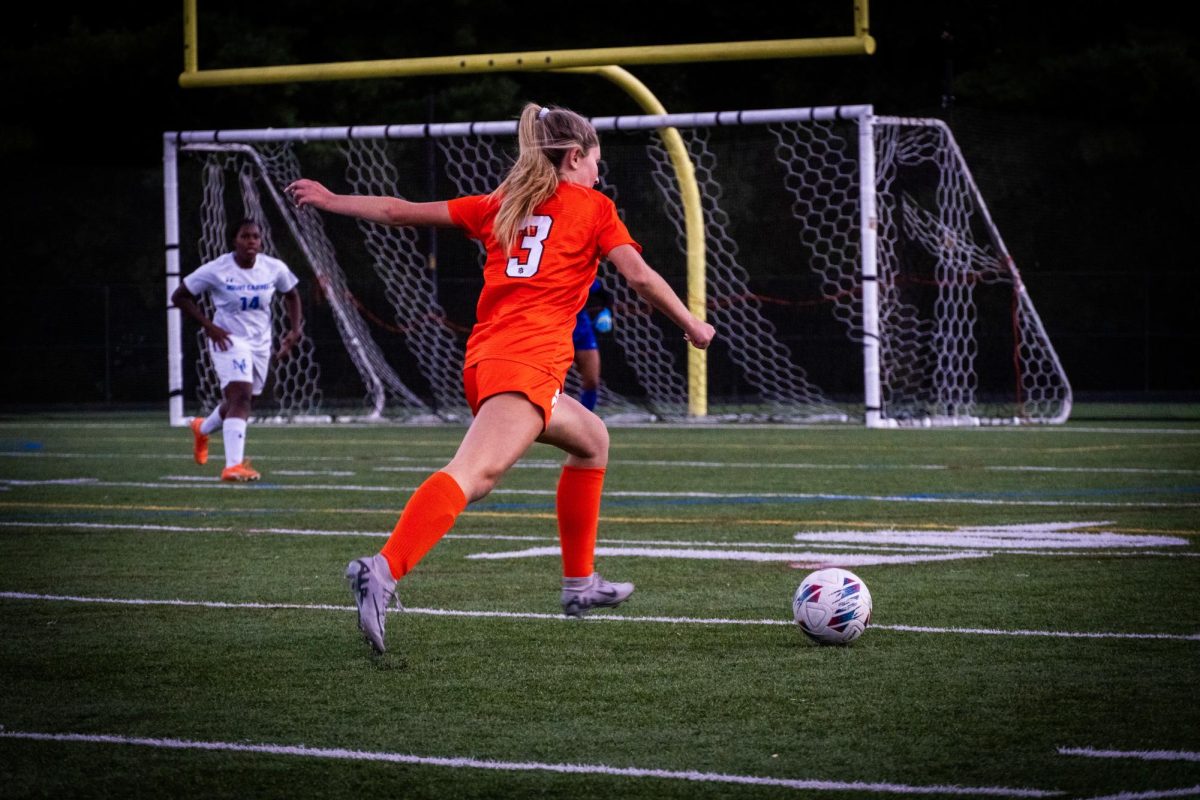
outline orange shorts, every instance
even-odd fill
[[[484,401],[497,394],[513,392],[524,395],[530,402],[541,410],[543,418],[543,431],[547,427],[562,388],[562,383],[546,372],[522,363],[500,359],[486,359],[464,368],[463,375],[465,396],[473,414],[477,414]]]

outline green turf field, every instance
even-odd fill
[[[388,654],[375,658],[359,636],[342,572],[348,559],[378,550],[413,487],[451,456],[463,430],[452,427],[251,427],[247,449],[264,480],[255,486],[221,485],[219,436],[208,467],[192,463],[189,431],[167,427],[164,415],[0,416],[0,797],[392,797],[396,798],[1155,797],[1200,796],[1200,414],[1186,406],[1128,421],[1117,408],[1094,407],[1061,428],[870,431],[855,427],[614,428],[597,563],[605,576],[638,584],[626,606],[579,622],[560,617],[553,501],[557,453],[537,445],[491,496],[467,510],[454,530],[399,587],[407,612],[390,615]],[[816,647],[791,622],[790,596],[807,571],[826,564],[844,565],[865,579],[875,599],[873,624],[851,648]]]

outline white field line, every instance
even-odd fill
[[[1096,555],[1095,549],[1063,549],[1060,543],[1028,539],[1017,545],[1007,544],[999,548],[963,551],[964,542],[954,532],[943,532],[940,545],[935,535],[925,545],[872,545],[870,537],[843,532],[846,542],[839,542],[835,536],[821,544],[826,550],[851,552],[814,553],[800,550],[807,546],[804,534],[795,534],[796,542],[761,542],[661,540],[598,538],[598,554],[671,558],[716,559],[769,562],[829,563],[843,566],[922,562],[960,558],[976,558],[1004,554],[1071,557]],[[45,528],[104,531],[108,530],[155,533],[310,536],[316,537],[385,538],[390,535],[387,531],[333,530],[274,527],[197,526],[69,521],[0,521],[0,528],[32,529]],[[450,533],[444,539],[469,541],[558,542],[554,536]],[[1162,550],[1103,549],[1105,557],[1200,558],[1198,552],[1170,552]],[[467,558],[513,558],[557,555],[560,550],[549,546],[521,551],[474,554]],[[1074,543],[1076,547],[1112,548],[1116,546],[1092,542],[1082,538]],[[1153,546],[1157,541],[1140,542],[1132,536],[1128,546]],[[750,548],[776,548],[783,553],[755,553]],[[725,556],[712,548],[736,548]],[[898,556],[880,555],[886,553],[903,554]]]
[[[153,607],[157,606],[237,610],[284,610],[353,612],[357,609],[351,605],[308,604],[208,601],[173,599],[119,598],[54,595],[8,591],[0,591],[0,600],[15,600]],[[872,623],[872,629],[907,633],[1091,639],[1200,641],[1200,634],[1047,631],[892,625]],[[604,623],[615,622],[640,624],[766,626],[792,626],[795,622],[784,619],[741,619],[652,616],[626,616],[596,613],[584,617],[583,622]],[[487,619],[544,620],[569,620],[561,614],[525,612],[485,611],[408,607],[401,609],[389,609],[387,613],[424,616]]]
[[[949,464],[907,464],[788,462],[772,462],[639,459],[610,459],[610,466],[768,470],[855,471],[945,471],[952,468]],[[1200,475],[1200,469],[1133,467],[1091,467],[1016,465],[984,465],[976,468],[983,471],[1047,473],[1178,475]],[[0,458],[136,460],[165,461],[192,461],[191,454],[45,452],[41,451],[0,451]],[[402,466],[376,466],[369,469],[374,472],[432,472],[444,466],[444,459],[406,456],[380,456],[379,460],[409,462]],[[353,456],[324,456],[270,455],[266,461],[338,462],[357,461]],[[561,460],[524,459],[513,466],[518,469],[560,470],[562,466]],[[271,474],[294,476],[325,474],[352,475],[353,471],[289,471],[272,469]]]
[[[899,544],[928,547],[932,545],[991,550],[1026,548],[1036,549],[1162,547],[1188,546],[1189,540],[1181,537],[1142,535],[1127,535],[1104,532],[1090,533],[1078,533],[1046,530],[1026,533],[984,528],[970,528],[952,532],[939,532],[904,530],[868,532],[799,532],[792,537],[798,542],[821,543],[833,541],[846,544]]]
[[[1014,554],[1044,556],[1094,556],[1095,552],[1079,552],[1035,550],[999,550],[991,551],[957,550],[934,552],[913,550],[901,555],[883,555],[873,548],[827,546],[827,550],[834,550],[839,552],[805,552],[785,553],[678,548],[596,547],[596,555],[610,557],[644,557],[666,559],[740,561],[761,562],[787,562],[795,566],[809,565],[813,566],[822,565],[846,567],[907,564],[990,557],[1000,554]],[[511,551],[478,553],[465,556],[470,559],[494,560],[559,556],[561,551],[555,546]],[[1146,556],[1172,558],[1200,557],[1200,553],[1169,553],[1161,551],[1103,551],[1106,556],[1123,557]]]
[[[1190,469],[1173,469],[1122,467],[1094,467],[1046,466],[988,466],[983,468],[988,471],[1011,472],[1111,474],[1182,475],[1195,475],[1200,474],[1200,470]]]
[[[80,522],[75,521],[32,522],[26,521],[0,521],[0,528],[57,528],[91,530],[123,530],[144,532],[270,534],[301,536],[352,537],[386,537],[391,534],[385,531],[327,530],[280,528],[255,528],[224,526],[193,526]],[[509,537],[524,542],[528,537],[515,537]]]
[[[1165,790],[1152,790],[1132,792],[1127,791],[1114,794],[1089,798],[1089,800],[1156,800],[1163,798],[1193,797],[1200,794],[1200,784],[1195,786]]]
[[[994,433],[1017,434],[1060,433],[1088,433],[1194,435],[1200,434],[1200,427],[1177,428],[1097,427],[1071,424],[1067,426],[1053,426],[1027,425],[897,429],[886,432],[891,436],[922,436],[971,431],[978,434]],[[116,422],[62,421],[39,421],[32,423],[25,420],[0,421],[0,429],[12,428],[20,431],[25,438],[34,438],[33,432],[41,429],[60,430],[78,429],[101,430],[145,430],[148,425],[168,425],[165,413],[161,420]],[[424,430],[443,430],[461,432],[466,426],[460,423],[450,423],[413,426],[384,424],[373,422],[304,423],[296,422],[285,425],[269,425],[261,422],[257,424],[276,430],[335,431],[341,430],[404,431],[418,427]],[[861,424],[801,423],[736,423],[722,428],[729,431],[744,430],[846,430],[863,431]],[[607,426],[625,429],[664,430],[714,430],[711,424],[657,422],[651,423],[620,423],[609,419]],[[167,441],[176,441],[178,437],[158,437]],[[186,434],[186,427],[173,429]]]
[[[902,632],[996,636],[1041,637],[1076,639],[1108,639],[1159,640],[1200,641],[1200,634],[1117,633],[1111,632],[1081,632],[1026,630],[1006,630],[975,628],[911,626],[905,625],[872,625],[870,627]]]
[[[610,459],[609,466],[700,468],[770,470],[768,469],[839,471],[942,471],[950,469],[948,465],[928,464],[893,465],[883,464],[841,464],[758,462],[727,462],[683,460],[632,459]],[[372,469],[377,472],[409,472],[426,468],[433,470],[439,469],[443,464],[427,460],[425,464],[398,466],[379,466]],[[534,460],[523,460],[515,463],[514,468],[557,470],[562,468],[562,461]]]
[[[764,470],[778,469],[828,471],[943,471],[951,469],[951,465],[937,464],[874,464],[870,463],[852,464],[822,463],[728,462],[674,460],[645,460],[611,459],[611,465]],[[1083,467],[1016,465],[984,465],[977,468],[983,471],[1068,473],[1200,475],[1200,470],[1192,469],[1139,468],[1131,467]]]
[[[795,534],[795,542],[748,542],[701,540],[662,540],[598,538],[598,544],[613,546],[603,550],[602,554],[714,559],[711,548],[742,548],[727,560],[833,562],[846,559],[843,553],[796,552],[807,546],[807,534]],[[1058,542],[1027,539],[1018,544],[1004,544],[997,548],[962,552],[963,542],[955,532],[942,532],[940,541],[935,534],[922,545],[874,545],[871,537],[849,532],[829,532],[828,541],[821,542],[826,549],[869,554],[894,553],[919,556],[902,561],[938,560],[936,556],[943,555],[956,558],[989,556],[1001,553],[1023,555],[1088,556],[1096,553],[1085,549],[1067,550]],[[387,538],[388,531],[336,530],[270,527],[197,526],[69,521],[0,521],[0,528],[47,528],[81,530],[198,534],[202,533],[366,538]],[[558,542],[555,536],[450,533],[443,538],[451,540],[538,542]],[[1200,557],[1200,553],[1151,550],[1105,549],[1105,556]],[[475,554],[469,558],[499,558],[558,554],[558,549],[537,548],[531,551],[499,554]],[[664,555],[643,549],[633,550],[635,546],[654,548],[688,548],[694,555]],[[1103,541],[1104,534],[1091,534],[1098,538],[1095,544],[1082,537],[1073,543],[1075,547],[1115,548]],[[1155,545],[1157,537],[1147,536],[1145,542],[1132,535],[1126,547]],[[776,548],[784,553],[747,553],[750,548]],[[886,530],[878,541],[887,541]],[[630,552],[617,552],[618,548],[626,548]],[[890,563],[875,560],[871,563]]]
[[[1167,558],[1200,558],[1200,552],[1172,552],[1161,550],[1111,550],[1099,551],[1063,550],[1038,550],[1017,548],[1007,549],[993,551],[993,555],[998,554],[1056,556],[1074,557],[1079,556],[1092,556],[1102,554],[1106,557],[1121,557],[1148,556]]]
[[[606,557],[640,557],[677,559],[766,562],[794,562],[802,564],[834,564],[845,567],[874,565],[914,563],[990,557],[988,552],[962,551],[898,555],[829,553],[825,552],[770,552],[716,549],[669,548],[595,547],[595,555]],[[512,551],[475,553],[468,555],[467,559],[492,560],[561,556],[561,548],[551,546]]]
[[[1003,787],[970,787],[951,785],[915,785],[880,782],[852,782],[785,778],[696,771],[611,766],[600,764],[560,763],[527,761],[505,761],[456,756],[426,756],[402,753],[312,747],[304,745],[258,744],[166,738],[133,737],[121,735],[0,731],[0,737],[14,739],[142,746],[161,749],[229,752],[353,761],[380,762],[451,768],[521,772],[544,772],[569,775],[592,775],[686,781],[700,783],[768,786],[800,790],[863,792],[886,794],[923,794],[1037,798],[1061,795],[1059,791]]]
[[[824,493],[750,492],[704,492],[624,491],[605,491],[605,497],[615,498],[745,500],[760,501],[780,500],[851,501],[888,503],[1012,507],[1115,508],[1200,508],[1200,502],[1183,502],[1175,503],[1156,501],[1121,502],[1101,501],[1017,500],[951,497],[930,497],[922,495],[868,495]],[[0,479],[0,487],[18,487],[64,485],[82,488],[205,489],[224,491],[292,491],[407,493],[415,492],[416,486],[347,485],[331,484],[227,484],[212,478],[199,479],[193,476],[177,476],[162,482],[108,481],[87,477],[40,480]],[[554,496],[554,489],[511,489],[499,488],[492,491],[493,496]]]
[[[271,527],[195,526],[88,522],[80,521],[51,521],[45,522],[0,520],[0,528],[58,528],[92,530],[119,530],[141,532],[268,534],[295,536],[365,537],[386,538],[391,534],[387,531],[331,530]],[[808,545],[791,542],[750,542],[614,539],[600,537],[597,541],[604,544],[688,547],[776,548],[787,550],[797,550]],[[461,534],[449,533],[443,539],[463,540],[538,542],[558,542],[557,536],[489,534]],[[844,546],[831,543],[830,548],[909,553],[913,552],[944,553],[945,548],[899,546],[895,547],[864,547],[857,544]]]
[[[1150,761],[1181,761],[1200,762],[1200,752],[1190,751],[1171,751],[1165,750],[1133,751],[1106,749],[1099,749],[1088,747],[1073,748],[1067,747],[1059,747],[1057,752],[1061,755],[1080,756],[1095,758],[1118,759],[1132,759]]]
[[[181,512],[207,514],[213,510],[209,505],[175,505],[53,501],[0,500],[0,509],[6,506],[44,510],[68,510],[89,509],[116,512]],[[735,518],[728,520],[728,524],[779,527],[828,524],[838,526],[835,530],[852,530],[875,529],[880,523],[855,520],[811,520],[800,517],[791,519],[773,518]],[[489,507],[485,504],[478,508],[469,508],[464,511],[465,518],[497,518],[511,520],[554,520],[554,512],[551,508],[526,510]],[[694,517],[648,516],[623,516],[618,511],[601,514],[601,521],[606,525],[694,525]],[[357,506],[338,505],[310,509],[310,513],[337,517],[347,515],[370,516],[386,514],[388,527],[392,525],[399,506]],[[221,507],[222,512],[229,514],[295,514],[295,506],[232,506],[225,502]],[[1200,530],[1155,529],[1134,527],[1125,532],[1158,535],[1198,536]],[[914,530],[953,531],[957,527],[932,522],[914,524]],[[0,493],[10,489],[0,483]],[[1105,522],[1100,524],[1111,525],[1116,523]]]

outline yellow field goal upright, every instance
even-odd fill
[[[206,88],[239,85],[462,74],[466,75],[504,71],[555,71],[597,74],[624,89],[647,114],[663,115],[668,112],[646,86],[625,70],[622,66],[679,63],[855,55],[873,54],[876,44],[869,32],[868,0],[853,0],[853,32],[849,36],[654,46],[620,47],[364,61],[201,70],[199,64],[197,1],[184,0],[184,69],[178,80],[182,88]],[[687,241],[687,302],[691,311],[702,320],[706,316],[705,259],[699,194],[695,186],[691,164],[678,134],[669,128],[660,131],[681,188]],[[705,352],[692,349],[688,354],[689,415],[700,418],[707,414],[707,361]],[[167,275],[178,274],[180,266],[172,261],[178,242],[167,241]],[[178,337],[179,315],[168,313],[169,337]]]

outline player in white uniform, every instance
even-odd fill
[[[302,336],[302,314],[297,278],[283,261],[261,253],[262,240],[260,226],[251,219],[239,222],[234,241],[234,250],[208,262],[184,278],[172,296],[172,303],[200,324],[208,338],[211,357],[221,383],[224,401],[206,419],[194,418],[191,423],[194,440],[194,457],[198,464],[205,464],[208,456],[208,435],[221,428],[227,462],[220,479],[239,482],[258,480],[260,476],[244,457],[246,428],[253,397],[260,395],[266,380],[272,340],[271,302],[276,291],[282,293],[290,329],[281,339],[278,356],[285,359]],[[207,291],[217,310],[210,321],[197,301]]]

